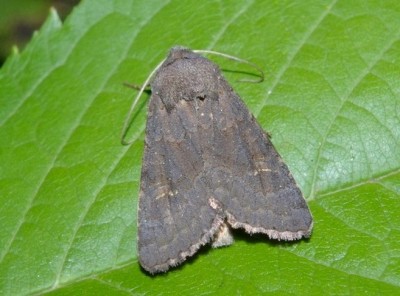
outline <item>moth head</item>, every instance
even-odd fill
[[[181,48],[173,48],[168,57],[158,71],[152,83],[152,92],[160,97],[166,108],[170,110],[174,108],[179,100],[184,100],[188,101],[197,100],[202,101],[210,99],[214,100],[218,98],[218,90],[221,77],[218,66],[199,55],[189,50]]]

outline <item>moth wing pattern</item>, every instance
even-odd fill
[[[151,273],[166,271],[169,267],[177,265],[196,252],[199,247],[209,242],[223,223],[223,215],[218,213],[209,205],[207,197],[210,193],[205,190],[206,186],[199,176],[205,167],[202,158],[199,145],[199,139],[194,139],[195,134],[187,138],[190,127],[184,125],[192,121],[184,117],[189,115],[186,108],[177,107],[170,111],[166,110],[158,95],[153,95],[149,103],[146,136],[141,178],[141,187],[139,195],[138,243],[139,259],[143,267]]]
[[[273,239],[292,240],[309,236],[312,228],[312,218],[305,201],[291,174],[267,136],[241,100],[222,76],[218,67],[207,59],[187,49],[173,48],[151,83],[152,93],[149,105],[139,199],[138,222],[138,247],[140,264],[151,273],[166,271],[169,267],[177,265],[196,252],[200,246],[212,241],[218,246],[230,243],[222,243],[229,235],[220,235],[230,228],[243,228],[250,233],[264,233]]]
[[[265,233],[271,238],[281,240],[293,240],[309,236],[312,228],[312,217],[302,194],[288,168],[274,147],[269,137],[262,129],[241,100],[231,89],[228,84],[224,81],[226,92],[223,92],[219,100],[219,105],[213,108],[212,112],[216,128],[214,134],[214,143],[218,143],[219,150],[224,152],[214,159],[212,169],[207,172],[210,188],[214,188],[213,197],[220,202],[223,211],[230,226],[234,228],[243,228],[249,233]]]

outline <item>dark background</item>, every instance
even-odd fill
[[[3,64],[12,51],[12,47],[16,45],[20,52],[29,41],[35,31],[39,29],[47,17],[51,7],[55,8],[61,20],[64,20],[71,11],[80,1],[76,0],[18,0],[14,1],[6,0],[0,0],[0,66]]]

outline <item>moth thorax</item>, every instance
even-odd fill
[[[195,59],[183,59],[177,60],[172,63],[162,67],[152,84],[153,91],[158,95],[166,106],[173,107],[181,99],[188,101],[199,99],[199,100],[212,99],[216,99],[219,80],[217,68],[214,64],[202,58],[197,58]]]

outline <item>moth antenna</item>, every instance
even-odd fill
[[[233,60],[237,62],[246,64],[252,67],[258,71],[260,75],[260,78],[256,80],[250,79],[241,79],[237,81],[244,82],[259,83],[263,81],[264,81],[264,73],[262,69],[255,64],[243,59],[223,53],[209,50],[193,50],[193,52],[198,53],[208,54],[212,54],[224,57],[228,59]]]
[[[122,129],[121,137],[121,141],[122,145],[128,145],[132,143],[134,141],[126,141],[125,139],[129,124],[132,118],[132,114],[134,109],[143,93],[148,85],[150,81],[156,72],[161,66],[164,63],[165,59],[163,59],[154,69],[149,75],[146,80],[142,85],[138,93],[133,102],[127,115]]]

